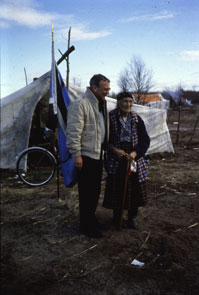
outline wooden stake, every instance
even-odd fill
[[[24,66],[24,71],[25,75],[26,87],[28,84],[27,75],[25,67]]]
[[[127,186],[128,182],[128,176],[130,164],[130,162],[131,161],[127,160],[126,172],[125,177],[124,187],[122,199],[121,217],[120,218],[120,230],[122,227],[123,215],[126,199]]]
[[[197,107],[197,111],[196,116],[197,117],[196,120],[194,127],[193,132],[189,141],[188,144],[191,144],[192,140],[193,137],[198,123],[199,119],[199,107]]]
[[[177,131],[176,142],[177,145],[179,137],[180,124],[181,110],[181,106],[179,106],[178,119]]]

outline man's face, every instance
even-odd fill
[[[105,100],[105,95],[106,97],[109,93],[110,89],[110,83],[107,81],[103,81],[102,79],[99,83],[99,86],[94,85],[92,88],[92,90],[96,97],[100,100]]]

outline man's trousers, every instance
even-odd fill
[[[103,165],[102,159],[98,160],[92,159],[86,156],[82,156],[83,160],[83,166],[78,175],[78,181],[79,199],[80,221],[80,231],[94,231],[96,228],[97,220],[95,214],[96,209],[98,204],[100,194],[101,186],[102,171]]]

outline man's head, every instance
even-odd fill
[[[90,88],[96,97],[100,100],[105,100],[105,95],[106,97],[109,93],[110,89],[110,80],[101,74],[95,74],[90,80]]]

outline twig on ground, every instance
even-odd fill
[[[151,260],[148,264],[147,262],[147,266],[146,264],[147,267],[153,263],[160,258],[158,257],[160,256],[157,256],[153,258],[152,261]]]
[[[140,248],[140,250],[145,246],[151,234],[151,232],[148,232],[147,236],[144,241]]]
[[[189,227],[184,228],[184,230],[189,229],[197,226],[198,224],[198,222],[197,222],[193,224],[188,226]],[[182,228],[178,228],[180,229],[173,230],[173,232],[178,232],[183,230]]]
[[[182,228],[178,228],[180,229],[173,230],[173,232],[178,232],[182,230]]]
[[[179,269],[184,269],[184,267],[179,264],[178,264],[174,262],[172,264]]]
[[[22,260],[21,258],[21,261],[25,261],[30,259],[32,256],[33,255],[26,257],[25,256]]]
[[[61,282],[65,280],[65,279],[70,280],[76,280],[81,279],[81,278],[86,276],[90,273],[101,267],[101,265],[99,265],[91,269],[79,276],[75,277],[69,277],[69,272],[68,272],[58,281]]]
[[[191,228],[197,226],[198,224],[198,222],[197,222],[193,224],[187,227],[187,228]]]
[[[139,253],[135,258],[136,259],[142,255],[144,253],[142,251],[140,252]]]
[[[58,215],[49,219],[43,220],[38,221],[33,223],[33,225],[35,225],[41,223],[47,222],[52,220],[55,219],[61,215],[59,213]]]
[[[37,212],[43,211],[47,209],[47,207],[44,207],[38,210],[34,210],[30,211],[27,213],[25,213],[19,216],[19,218],[21,218],[31,214]]]
[[[81,252],[75,254],[70,257],[73,257],[81,255],[86,252],[91,250],[97,246],[99,245],[96,244],[91,247]]]
[[[73,240],[78,238],[80,236],[76,236],[68,240],[64,241],[63,240],[63,244],[65,244]]]
[[[81,275],[80,277],[83,277],[87,275],[97,269],[101,267],[101,265],[99,265],[95,267]]]
[[[144,241],[143,240],[142,238],[142,240],[143,242],[141,246],[140,245],[139,251],[140,251],[137,255],[136,255],[134,259],[136,259],[143,254],[143,251],[141,251],[140,250],[142,249],[143,249],[147,242],[151,234],[151,232],[147,232],[146,231],[147,235]]]
[[[50,243],[54,245],[55,244],[65,244],[73,240],[78,238],[78,236],[76,236],[70,239],[64,239],[66,238],[57,241],[53,241],[49,240]]]

